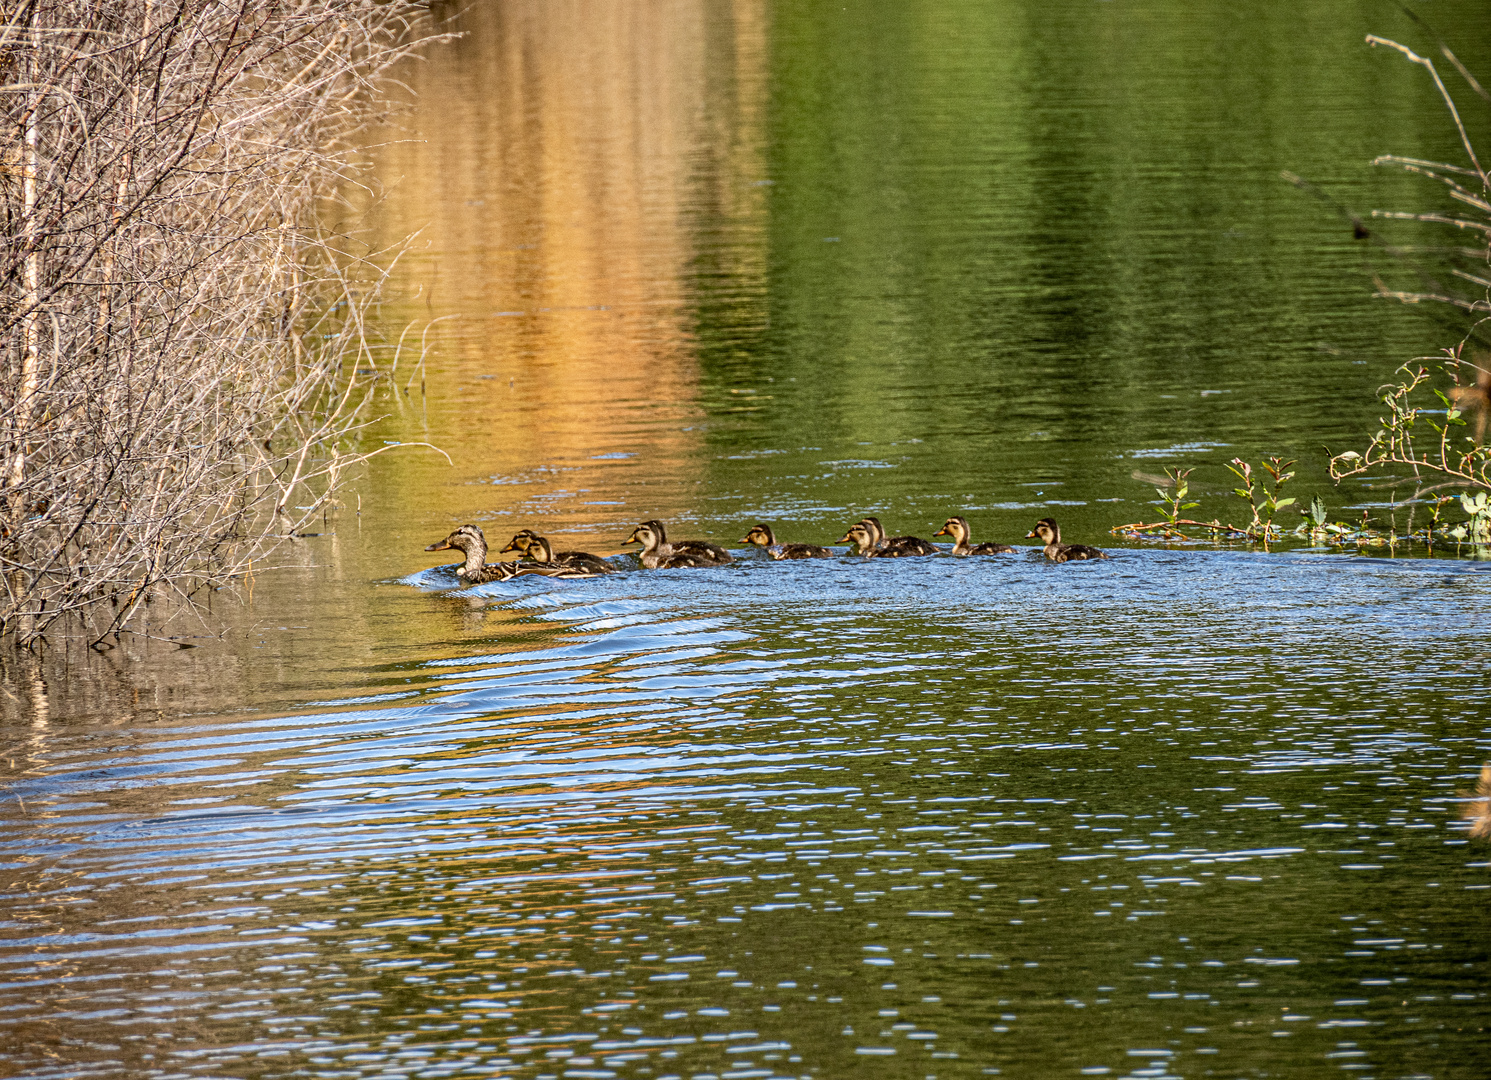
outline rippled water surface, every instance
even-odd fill
[[[948,3],[474,3],[455,40],[406,73],[416,103],[374,151],[377,202],[357,221],[375,247],[420,230],[389,286],[384,330],[420,341],[391,375],[368,445],[428,440],[450,453],[384,453],[327,522],[200,623],[175,622],[100,655],[64,641],[43,654],[2,655],[6,798],[0,802],[0,1076],[689,1078],[814,1077],[1485,1077],[1491,1010],[1491,845],[1469,839],[1460,809],[1491,746],[1491,572],[1461,551],[1390,560],[1337,551],[1113,547],[1111,562],[1052,565],[1030,547],[1000,558],[770,562],[738,540],[759,519],[790,541],[831,542],[866,511],[922,537],[963,513],[977,538],[1018,542],[1038,516],[1057,514],[1071,540],[1108,545],[1110,526],[1157,513],[1144,472],[1189,465],[1204,514],[1228,515],[1230,457],[1298,456],[1300,496],[1322,493],[1335,516],[1390,515],[1381,482],[1331,489],[1318,448],[1363,442],[1379,385],[1402,360],[1440,343],[1431,320],[1369,299],[1372,258],[1341,221],[1276,178],[1287,167],[1370,209],[1424,196],[1363,166],[1376,153],[1453,154],[1422,72],[1360,45],[1366,31],[1413,32],[1354,6]],[[611,557],[639,519],[735,547],[731,567],[612,575],[463,587],[425,546],[468,520],[499,545],[521,526]],[[1469,63],[1491,54],[1485,22],[1448,3],[1433,10]]]
[[[1456,775],[1487,746],[1485,637],[1464,632],[1491,608],[1491,575],[1453,564],[1231,554],[1125,552],[1108,564],[1054,566],[1033,558],[801,562],[480,587],[481,605],[524,630],[491,634],[489,650],[421,664],[417,690],[375,701],[258,718],[195,717],[141,725],[35,724],[16,746],[43,767],[16,788],[28,811],[9,817],[12,872],[0,999],[11,1070],[31,1075],[155,1074],[699,1076],[845,1075],[868,1055],[881,1075],[1313,1075],[1347,1065],[1367,1075],[1482,1076],[1486,1033],[1486,850],[1470,848],[1457,820]]]

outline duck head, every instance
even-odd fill
[[[666,544],[666,532],[663,523],[657,520],[650,520],[638,524],[624,544],[638,543],[642,544],[645,551],[652,551]]]
[[[961,544],[971,536],[971,530],[965,518],[958,515],[947,519],[944,525],[934,536],[951,536],[956,544]]]
[[[868,516],[858,522],[870,535],[873,547],[880,547],[885,538],[886,534],[878,517]]]
[[[473,550],[480,550],[484,556],[487,546],[483,532],[479,527],[467,523],[451,533],[443,540],[427,546],[425,551],[436,551],[454,549],[470,554]]]
[[[741,542],[769,548],[776,543],[772,529],[768,525],[758,524],[751,528]]]
[[[838,542],[848,542],[853,544],[862,555],[875,549],[874,538],[870,530],[862,523],[858,523],[849,529],[846,533]]]
[[[1026,538],[1040,538],[1046,545],[1060,544],[1060,533],[1059,528],[1055,520],[1051,518],[1044,518],[1037,522],[1034,528],[1030,533],[1026,534]]]
[[[509,544],[498,553],[503,554],[510,552],[527,553],[532,542],[541,538],[531,530],[525,529],[515,534]]]
[[[456,572],[458,577],[480,573],[483,569],[487,552],[487,545],[481,528],[471,524],[465,524],[450,534],[444,540],[427,546],[426,551],[436,551],[452,549],[459,550],[465,554],[464,566]]]
[[[546,565],[552,563],[554,559],[551,545],[547,538],[530,532],[527,542],[527,546],[523,549],[528,559],[533,562]]]

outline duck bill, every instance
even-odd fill
[[[835,543],[851,543],[855,542],[851,538],[850,534],[846,532],[846,534],[838,539]]]
[[[442,540],[442,541],[428,545],[424,550],[428,552],[451,549],[454,547],[448,541]]]
[[[510,552],[527,552],[526,547],[521,546],[515,541],[510,543],[499,551],[499,554],[504,554]]]
[[[932,535],[936,536],[949,536],[954,535],[945,527]]]
[[[642,543],[643,541],[638,537],[637,530],[634,530],[628,538],[622,542],[623,544]]]
[[[1025,535],[1025,538],[1040,538],[1037,532],[1031,531]]]

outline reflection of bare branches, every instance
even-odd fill
[[[151,595],[170,587],[189,597],[232,577],[280,540],[304,530],[347,468],[367,455],[355,446],[373,391],[386,381],[366,328],[377,280],[398,251],[370,252],[317,222],[337,190],[355,182],[352,139],[369,118],[373,83],[424,35],[425,8],[411,1],[357,6],[326,0],[284,5],[248,0],[180,0],[168,14],[140,0],[29,0],[0,16],[0,221],[0,523],[0,631],[29,639],[62,615],[85,614],[100,637],[127,624]]]
[[[0,682],[6,701],[0,711],[0,716],[8,719],[13,716],[37,729],[45,729],[51,714],[47,682],[40,657],[30,650],[6,651],[0,662]]]
[[[1470,821],[1469,835],[1476,838],[1491,839],[1491,764],[1485,764],[1482,768],[1476,788],[1473,793],[1462,793],[1462,797],[1470,800],[1462,805],[1461,817]]]

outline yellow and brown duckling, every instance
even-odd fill
[[[1061,562],[1111,558],[1107,554],[1097,548],[1078,544],[1062,544],[1060,537],[1060,528],[1052,517],[1039,520],[1031,532],[1027,534],[1027,538],[1039,538],[1045,542],[1044,553],[1046,558],[1054,562]]]
[[[937,554],[937,548],[926,540],[912,536],[887,537],[878,517],[868,516],[856,523],[838,542],[852,542],[865,557],[905,557]],[[856,535],[856,530],[864,531],[869,541],[868,546]]]
[[[915,556],[935,553],[936,549],[928,543],[913,537],[901,537],[886,539],[877,522],[873,524],[868,519],[854,524],[839,541],[852,544],[856,553],[868,558],[889,558]],[[928,550],[918,549],[917,544],[925,546]],[[916,543],[904,543],[911,540]]]
[[[882,557],[896,557],[938,554],[938,550],[935,545],[924,539],[908,535],[887,537],[878,517],[868,516],[861,519],[861,523],[871,530],[876,546]]]
[[[770,526],[763,524],[756,524],[748,532],[741,542],[765,548],[773,560],[816,558],[828,557],[833,554],[828,548],[817,545],[797,543],[788,544],[778,543]]]
[[[477,525],[465,524],[442,540],[426,547],[425,551],[458,550],[465,554],[465,561],[456,571],[457,578],[464,584],[477,584],[495,581],[506,581],[518,576],[530,575],[568,578],[590,576],[561,566],[547,566],[532,562],[502,562],[491,564],[485,562],[488,547],[483,532]]]
[[[671,543],[667,540],[666,529],[662,522],[654,519],[640,523],[624,543],[642,543],[640,556],[643,567],[649,569],[722,566],[734,561],[732,557],[723,547],[707,541],[694,540]]]
[[[524,529],[517,533],[500,554],[516,551],[538,564],[559,566],[579,571],[591,575],[599,575],[619,572],[617,567],[600,557],[587,552],[575,551],[554,552],[549,541],[532,530]]]
[[[868,557],[876,557],[879,553],[875,550],[873,533],[862,523],[857,523],[848,529],[844,535],[839,539],[839,543],[850,543],[855,549],[855,553]]]
[[[951,552],[954,556],[985,555],[992,555],[1015,552],[1012,546],[990,542],[971,544],[971,529],[966,519],[960,516],[955,516],[947,519],[943,527],[934,536],[951,536],[955,542]]]

